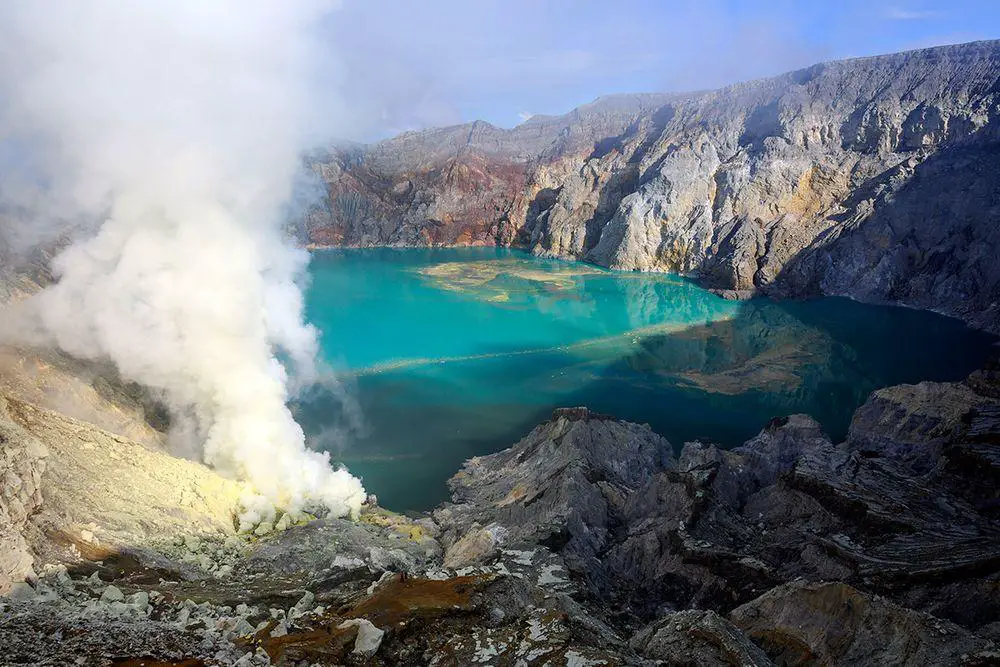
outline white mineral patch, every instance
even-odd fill
[[[506,549],[502,551],[503,553],[513,558],[515,563],[525,566],[529,566],[532,564],[535,553],[534,551],[526,551]]]
[[[597,661],[590,659],[578,652],[571,649],[566,651],[565,655],[566,661],[566,667],[594,667],[598,665],[602,665],[607,664],[605,660]]]
[[[562,575],[565,574],[565,569],[560,565],[554,564],[543,566],[538,578],[538,582],[539,586],[565,584],[569,581]]]
[[[378,650],[380,646],[385,633],[380,629],[366,619],[350,619],[340,624],[337,628],[344,629],[353,626],[357,626],[358,632],[353,651],[354,654],[360,655],[367,659],[373,657]]]
[[[353,557],[346,557],[339,554],[331,561],[331,567],[341,569],[352,569],[365,566],[365,562],[359,558]]]

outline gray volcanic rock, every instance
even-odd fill
[[[766,654],[731,623],[712,611],[688,610],[667,615],[639,631],[630,641],[631,647],[642,655],[668,665],[713,665],[737,667],[767,667],[773,664]]]
[[[355,522],[339,519],[324,519],[291,528],[258,547],[243,566],[248,573],[272,576],[276,574],[301,577],[303,585],[314,585],[327,579],[338,579],[356,570],[366,570],[378,575],[386,571],[399,572],[422,572],[439,560],[441,548],[434,539],[419,533],[411,539],[404,539],[400,532],[384,529],[366,522]],[[404,523],[407,534],[413,528],[412,524]]]
[[[865,453],[872,453],[904,461],[916,472],[925,473],[940,459],[941,448],[962,425],[963,418],[971,409],[992,403],[991,399],[979,395],[969,386],[962,384],[923,382],[916,385],[903,385],[891,387],[874,392],[866,404],[857,410],[853,417],[848,438],[853,448]]]
[[[25,536],[29,519],[42,504],[42,479],[45,469],[45,458],[49,452],[41,442],[10,419],[7,400],[0,396],[0,488],[0,591],[0,595],[7,593],[13,583],[34,577],[32,550]]]
[[[710,286],[737,297],[762,291],[779,295],[839,294],[875,302],[900,302],[952,313],[991,330],[1000,329],[1000,227],[1000,192],[996,177],[1000,164],[1000,42],[989,41],[822,64],[773,78],[693,94],[602,98],[565,116],[531,120],[509,131],[481,123],[408,134],[371,146],[337,149],[312,164],[328,185],[328,204],[310,215],[300,231],[305,242],[340,245],[517,245],[543,255],[583,259],[616,269],[695,272]]]
[[[989,648],[989,642],[952,623],[901,607],[881,598],[867,595],[841,583],[808,584],[790,583],[776,588],[757,599],[734,610],[730,615],[731,620],[752,639],[760,643],[780,664],[890,665],[943,664],[958,665],[992,664],[1000,655]]]
[[[472,557],[492,555],[491,541],[514,547],[523,544],[551,546],[579,569],[594,569],[594,556],[605,548],[609,528],[624,510],[624,499],[657,473],[674,465],[669,443],[646,427],[595,414],[584,408],[556,410],[551,421],[536,428],[513,448],[494,455],[471,459],[449,483],[453,491],[453,503],[435,512],[435,520],[447,529],[441,540],[448,546],[447,561],[458,549]],[[469,541],[481,543],[480,549],[470,550]],[[465,564],[452,557],[452,565]]]
[[[988,367],[965,383],[907,385],[880,390],[857,412],[847,441],[834,445],[811,417],[775,418],[758,436],[730,452],[705,443],[686,443],[676,460],[668,443],[649,429],[577,408],[561,409],[508,451],[471,460],[452,482],[454,499],[429,517],[409,518],[367,506],[358,521],[318,520],[263,535],[237,537],[225,525],[236,490],[195,464],[174,460],[83,424],[7,399],[7,424],[17,451],[34,438],[47,445],[43,500],[26,522],[0,525],[5,536],[25,536],[41,575],[34,584],[17,584],[0,604],[0,651],[23,662],[63,664],[70,655],[101,666],[127,660],[197,659],[224,664],[681,664],[685,665],[802,664],[990,664],[997,659],[999,504],[1000,403],[995,374]],[[70,550],[60,552],[53,527],[74,538]],[[184,485],[194,479],[203,497],[185,502]],[[0,509],[8,510],[17,484],[8,478]],[[83,467],[93,461],[102,474],[95,480]],[[120,492],[126,488],[133,506],[126,512]],[[103,487],[105,477],[117,479],[117,492]]]
[[[900,624],[897,637],[885,639],[885,660],[893,665],[936,654],[948,662],[960,653],[989,650],[990,623],[1000,614],[996,589],[1000,535],[996,488],[1000,439],[1000,405],[980,372],[970,383],[905,385],[878,391],[857,412],[847,442],[834,445],[814,420],[802,414],[773,420],[758,436],[730,452],[700,442],[687,443],[677,460],[653,458],[638,476],[621,467],[622,452],[648,460],[643,427],[602,419],[575,409],[576,422],[561,411],[509,451],[472,461],[452,482],[456,503],[435,513],[447,549],[477,530],[489,534],[492,548],[476,552],[479,563],[502,562],[506,553],[550,552],[561,559],[580,594],[627,629],[660,618],[632,640],[632,647],[652,658],[642,647],[651,642],[699,654],[706,664],[727,664],[709,656],[740,639],[712,617],[677,616],[677,610],[695,608],[725,613],[740,606],[740,619],[747,620],[754,603],[771,610],[768,591],[789,581],[833,582],[866,603],[881,618],[900,613],[921,621]],[[817,656],[856,656],[893,622],[870,627],[871,637],[852,629],[842,641],[819,632],[839,611],[812,610],[808,601],[793,601],[787,612],[769,611],[753,628],[754,637],[803,624],[802,655],[789,654],[791,642],[764,646],[778,663],[797,664]],[[666,443],[655,443],[652,453],[666,451]],[[895,603],[879,602],[872,595],[888,596]],[[953,636],[940,638],[937,623]]]

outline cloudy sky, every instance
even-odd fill
[[[1000,37],[1000,0],[563,0],[344,0],[322,29],[329,34],[332,64],[328,82],[347,98],[351,113],[344,133],[357,140],[368,140],[410,129],[482,119],[509,128],[534,113],[556,114],[608,93],[700,89],[778,73],[828,59],[877,54],[927,46]]]

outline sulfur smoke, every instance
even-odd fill
[[[0,172],[0,204],[13,238],[73,229],[79,238],[53,260],[56,281],[5,319],[34,341],[53,343],[76,357],[112,360],[124,376],[163,393],[179,428],[203,443],[203,460],[225,474],[249,482],[257,494],[245,500],[247,524],[264,519],[274,505],[295,512],[320,504],[339,516],[358,511],[365,494],[359,481],[344,470],[333,470],[326,456],[307,449],[303,432],[286,406],[291,373],[310,374],[317,352],[317,333],[305,323],[299,280],[308,257],[288,244],[282,233],[283,213],[304,149],[320,137],[322,114],[335,115],[335,108],[317,96],[316,63],[322,56],[316,28],[330,8],[323,2],[128,0],[6,1],[0,8],[0,140],[17,152],[17,166]]]

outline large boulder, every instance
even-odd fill
[[[445,530],[443,538],[451,560],[458,551],[468,552],[471,542],[479,545],[474,553],[489,554],[488,545],[482,544],[490,539],[508,546],[543,545],[563,554],[571,568],[590,572],[599,567],[594,558],[605,548],[609,532],[623,510],[625,499],[654,475],[673,466],[671,445],[647,427],[624,422],[579,408],[555,410],[552,420],[536,428],[512,448],[490,456],[473,458],[449,483],[453,491],[453,503],[435,512],[435,518]]]
[[[989,642],[952,623],[901,607],[877,596],[867,595],[843,583],[791,583],[779,587],[731,612],[730,620],[763,648],[778,664],[873,665],[987,664],[991,654],[994,660],[1000,653],[993,653]]]
[[[981,395],[965,384],[955,383],[922,382],[915,385],[900,385],[878,390],[854,413],[847,441],[851,448],[871,455],[875,454],[903,462],[917,473],[926,473],[941,459],[941,447],[954,436],[963,419],[972,409],[993,402],[990,398]]]
[[[630,647],[642,656],[659,661],[659,664],[707,667],[767,667],[773,664],[766,654],[731,623],[713,611],[697,610],[687,610],[666,615],[638,632],[629,642]]]

